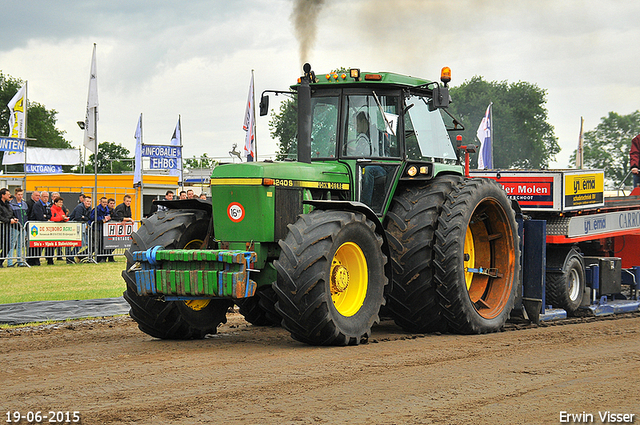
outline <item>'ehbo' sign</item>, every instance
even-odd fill
[[[181,146],[152,145],[142,145],[142,157],[150,157],[150,169],[179,169],[178,164],[181,157]]]
[[[128,249],[131,243],[131,234],[136,231],[138,226],[137,223],[125,222],[107,222],[103,224],[103,245],[104,249],[117,249],[121,248]]]

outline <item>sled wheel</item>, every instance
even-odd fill
[[[546,303],[556,308],[561,308],[566,310],[567,314],[572,314],[581,306],[585,287],[585,271],[583,261],[579,253],[572,249],[568,253],[560,272],[546,272]]]
[[[317,210],[299,217],[295,224],[289,226],[289,232],[285,240],[280,242],[281,252],[280,259],[274,263],[279,276],[274,287],[278,300],[275,307],[283,318],[282,324],[296,340],[315,345],[354,345],[366,341],[370,334],[372,325],[377,322],[379,309],[384,303],[384,288],[388,281],[384,273],[384,266],[387,260],[381,249],[383,238],[375,232],[375,225],[362,214],[344,211]]]

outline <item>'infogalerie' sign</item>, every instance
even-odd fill
[[[29,246],[37,248],[40,247],[73,247],[82,245],[82,223],[67,223],[45,222],[29,222]]]

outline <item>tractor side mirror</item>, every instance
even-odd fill
[[[449,90],[448,87],[442,86],[438,86],[433,89],[432,99],[432,103],[434,108],[446,108],[449,106],[450,100]]]
[[[260,116],[264,116],[268,114],[269,102],[269,96],[264,94],[261,97],[261,98],[259,106],[260,112]]]

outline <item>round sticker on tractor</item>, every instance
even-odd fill
[[[232,202],[234,203],[229,204],[227,212],[228,212],[228,216],[230,220],[236,223],[242,221],[245,215],[245,211],[242,205],[236,202]]]

